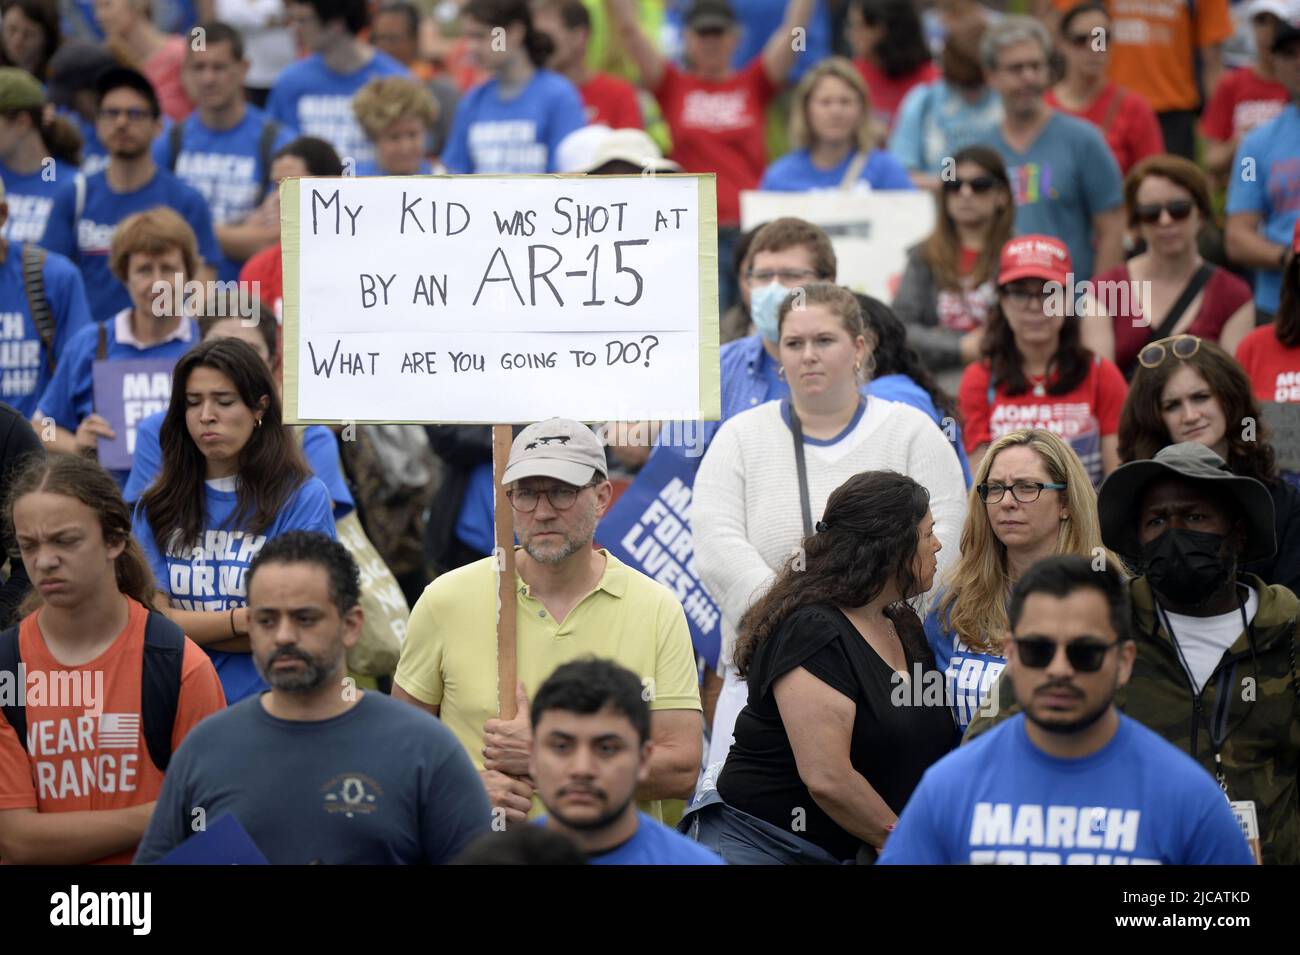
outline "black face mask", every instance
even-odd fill
[[[1168,529],[1162,535],[1143,546],[1141,556],[1145,575],[1158,593],[1182,606],[1195,607],[1205,604],[1217,594],[1228,580],[1235,576],[1235,558],[1225,563],[1223,556],[1224,535],[1181,529]]]

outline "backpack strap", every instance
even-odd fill
[[[160,771],[165,772],[172,754],[172,738],[179,707],[185,640],[185,635],[179,626],[161,613],[150,610],[145,628],[141,694],[143,734],[151,759]]]
[[[27,746],[27,732],[25,702],[26,686],[20,679],[19,628],[15,626],[0,632],[0,673],[11,673],[13,678],[16,694],[13,704],[0,707],[0,711],[17,736],[20,745],[26,750]]]
[[[280,123],[272,119],[268,119],[263,125],[260,134],[258,148],[259,160],[261,164],[261,186],[259,197],[264,198],[270,186],[270,170],[274,145],[281,131]]]
[[[116,320],[112,318],[97,322],[97,335],[96,360],[101,362],[107,360],[107,337],[106,322]]]
[[[37,245],[25,243],[22,248],[22,266],[25,289],[32,318],[45,349],[47,367],[52,376],[55,370],[55,349],[54,345],[55,321],[45,292],[44,269],[46,258],[46,250]]]
[[[178,122],[173,124],[169,132],[168,143],[168,151],[167,170],[174,172],[182,146],[183,136],[182,122]]]

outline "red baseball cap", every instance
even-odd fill
[[[997,284],[1000,286],[1022,278],[1037,278],[1066,285],[1072,269],[1072,263],[1067,247],[1056,238],[1045,235],[1027,235],[1013,238],[1006,243],[1001,254]]]

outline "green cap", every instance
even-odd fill
[[[35,78],[25,70],[13,67],[0,68],[0,113],[10,113],[27,109],[40,108],[44,105],[45,97],[44,90]]]

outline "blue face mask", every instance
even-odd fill
[[[765,286],[760,286],[751,290],[750,316],[759,334],[768,341],[775,342],[779,339],[779,326],[778,315],[779,307],[791,290],[774,281]]]

